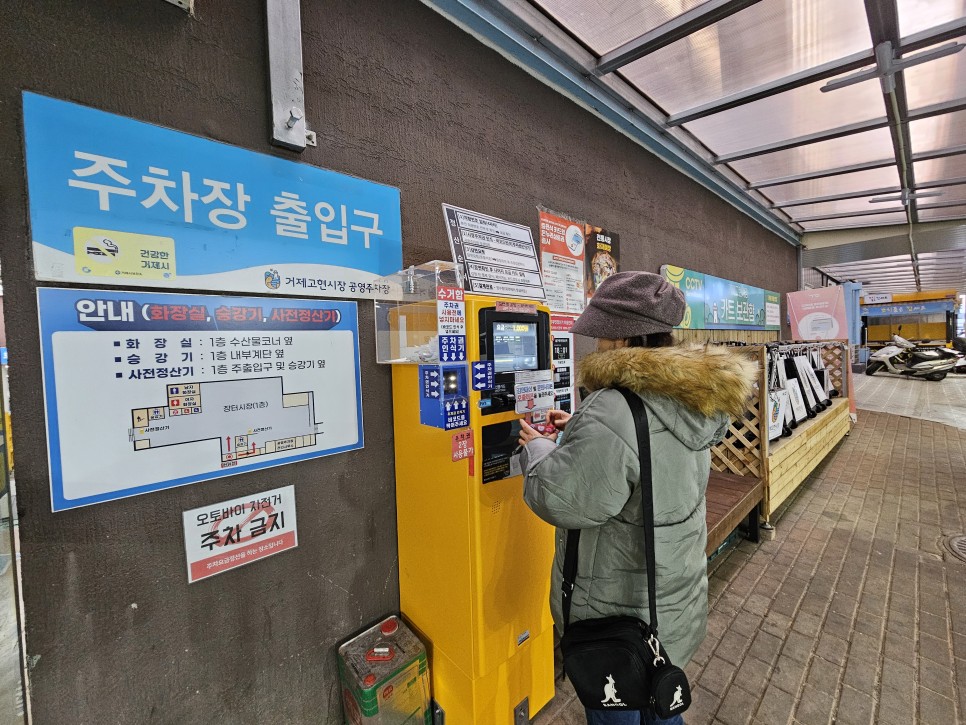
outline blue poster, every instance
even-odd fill
[[[862,316],[879,317],[906,315],[927,315],[942,314],[955,310],[955,303],[952,299],[940,301],[896,303],[878,305],[862,305],[861,310]]]
[[[35,273],[42,280],[325,297],[384,298],[390,290],[377,279],[396,272],[402,267],[400,193],[396,188],[269,155],[263,154],[25,91],[23,98],[29,197]]]
[[[256,297],[250,298],[39,287],[38,292],[52,509],[58,511],[361,448],[363,439],[356,302]]]

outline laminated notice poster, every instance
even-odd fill
[[[257,297],[252,298],[40,287],[38,294],[51,490],[54,512],[361,448],[363,439],[356,302]]]
[[[576,406],[576,383],[574,334],[570,331],[576,318],[562,315],[551,315],[551,328],[553,351],[553,375],[555,399],[553,407],[572,414]]]
[[[552,312],[579,315],[584,309],[584,273],[585,225],[549,211],[539,210],[539,229],[541,258],[544,286],[548,306]]]
[[[590,300],[596,290],[605,279],[620,271],[619,238],[617,234],[598,227],[587,225],[585,243],[586,247],[585,256],[585,284],[586,300]]]
[[[454,262],[462,269],[465,289],[470,292],[498,297],[522,298],[543,301],[545,297],[536,246],[530,228],[473,211],[442,204]]]

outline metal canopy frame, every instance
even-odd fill
[[[936,15],[945,22],[902,36],[897,0],[862,0],[871,45],[863,50],[855,29],[844,43],[827,45],[840,56],[825,54],[812,66],[708,100],[693,94],[698,103],[668,112],[654,99],[647,62],[659,65],[675,45],[701,32],[693,51],[697,58],[692,72],[701,75],[704,49],[716,72],[727,76],[729,68],[725,51],[737,53],[734,42],[767,12],[752,10],[761,0],[706,0],[669,19],[656,0],[641,0],[636,4],[562,0],[422,0],[552,85],[568,94],[652,150],[665,146],[658,154],[771,229],[782,228],[785,239],[794,239],[817,221],[857,219],[852,226],[866,226],[869,218],[901,213],[909,223],[917,222],[920,209],[966,207],[962,202],[924,204],[913,197],[918,190],[966,184],[965,178],[945,178],[932,174],[928,183],[916,183],[914,164],[966,154],[966,144],[916,152],[911,143],[910,123],[966,110],[966,96],[950,89],[943,101],[943,85],[920,93],[921,70],[916,76],[917,97],[928,102],[910,109],[905,69],[958,49],[934,47],[966,37],[966,16],[949,19],[955,12]],[[835,126],[749,148],[728,149],[726,125],[709,126],[693,122],[800,89],[834,79],[841,86],[844,75],[864,70],[863,78],[879,78],[883,86],[883,113],[874,118]],[[858,140],[859,134],[889,130],[893,155],[866,160],[853,153],[856,162],[830,167],[823,161],[836,157],[834,140],[852,137],[872,150],[874,135]],[[900,207],[821,211],[796,219],[786,211],[810,204],[832,203],[874,195],[899,193],[907,201]],[[823,31],[814,14],[822,0],[807,0],[796,19],[788,15],[789,30],[812,37]],[[822,185],[822,180],[863,171],[898,169],[899,186],[874,174]],[[810,153],[794,164],[799,149],[830,141],[834,145]],[[623,43],[629,27],[640,27],[639,35]],[[715,128],[717,151],[704,136]],[[618,42],[607,44],[617,28],[625,28]],[[732,46],[722,46],[730,32]],[[751,13],[743,27],[742,12]],[[691,162],[682,164],[682,156],[691,156]]]
[[[723,164],[767,154],[769,154],[879,129],[907,126],[909,122],[960,111],[966,110],[966,98],[934,104],[910,112],[905,105],[905,93],[903,79],[897,78],[897,96],[901,94],[901,106],[898,113],[890,108],[887,111],[887,116],[854,123],[745,150],[717,156],[714,163]],[[896,160],[891,160],[890,165],[896,164]],[[906,148],[911,148],[907,141]],[[868,0],[873,3],[877,0]]]
[[[872,49],[819,65],[700,106],[669,116],[668,126],[677,126],[749,103],[874,65],[876,60]],[[898,46],[900,54],[911,53],[929,46],[966,35],[966,17],[904,38]]]
[[[667,46],[761,1],[762,0],[708,0],[700,5],[674,18],[666,23],[602,56],[595,69],[596,75],[604,75]]]

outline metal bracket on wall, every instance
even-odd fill
[[[431,700],[432,725],[445,725],[445,712],[435,700]]]
[[[316,134],[308,130],[305,118],[304,88],[300,0],[266,0],[269,62],[270,90],[272,105],[272,144],[303,152],[307,145],[316,146]]]
[[[514,725],[529,725],[530,721],[529,712],[529,698],[525,698],[514,710]]]
[[[194,0],[165,0],[168,2],[186,11],[190,14],[193,14],[193,8]]]

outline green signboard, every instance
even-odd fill
[[[755,287],[670,265],[661,267],[661,273],[669,282],[683,291],[687,302],[687,309],[680,328],[689,329],[735,329],[780,330],[780,294]]]

